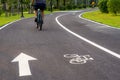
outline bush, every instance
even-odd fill
[[[106,13],[108,13],[108,9],[107,4],[108,0],[100,0],[98,4],[98,6],[101,12]]]
[[[66,8],[66,7],[62,5],[58,8],[61,10],[65,10]]]
[[[73,9],[72,8],[72,5],[69,4],[65,7],[69,10]]]
[[[82,5],[78,5],[78,8],[81,9],[82,7]]]
[[[84,4],[81,5],[83,6],[81,7],[86,8],[86,5]]]
[[[108,4],[108,8],[109,12],[114,13],[116,15],[118,13],[120,13],[120,0],[109,0],[107,6]]]
[[[77,7],[77,5],[73,5],[73,9],[76,9]]]

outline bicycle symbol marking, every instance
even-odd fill
[[[69,63],[74,64],[84,64],[88,61],[90,61],[95,60],[89,55],[80,55],[80,56],[77,54],[65,54],[64,57],[67,58],[71,58],[69,62]]]

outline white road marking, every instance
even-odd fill
[[[64,57],[67,58],[71,58],[69,62],[69,63],[74,64],[84,64],[88,62],[86,61],[90,61],[95,60],[89,55],[84,55],[72,54],[65,54]]]
[[[98,44],[87,39],[81,36],[70,30],[63,25],[58,21],[58,17],[59,18],[65,15],[69,15],[67,14],[62,14],[64,15],[57,16],[55,19],[58,24],[65,30],[73,35],[86,42],[104,51],[118,58],[120,58],[120,55],[117,53],[110,50],[106,48],[101,46],[102,45],[98,45]]]
[[[30,69],[28,61],[31,60],[37,60],[37,59],[23,53],[19,54],[16,58],[11,61],[14,62],[18,62],[19,64],[19,76],[27,76],[32,75]]]
[[[3,25],[5,26],[0,27],[0,31],[1,30],[9,25],[19,21],[25,19],[30,19],[28,18],[22,18],[17,20],[16,20],[7,24]]]
[[[21,20],[21,19],[14,21],[4,25],[5,26],[0,27],[0,31],[1,30],[11,24]]]

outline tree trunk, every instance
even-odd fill
[[[75,4],[76,6],[78,2],[76,1],[78,0],[75,0]]]
[[[57,0],[57,8],[59,8],[59,0]]]
[[[7,3],[5,1],[3,4],[3,9],[5,12],[5,16],[8,17],[7,5]]]
[[[64,0],[63,5],[66,6],[66,0]]]

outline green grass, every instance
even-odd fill
[[[2,14],[0,17],[0,26],[2,26],[10,22],[21,19],[21,14],[13,16],[7,17],[5,17],[5,14]],[[34,17],[34,14],[29,14],[26,12],[24,12],[24,17],[27,18]],[[50,14],[50,12],[49,11],[45,11],[45,14]]]
[[[116,16],[112,14],[108,14],[102,13],[99,11],[96,11],[92,12],[87,12],[82,15],[82,17],[92,20],[98,22],[112,26],[118,28],[120,28],[120,14],[119,14]]]

